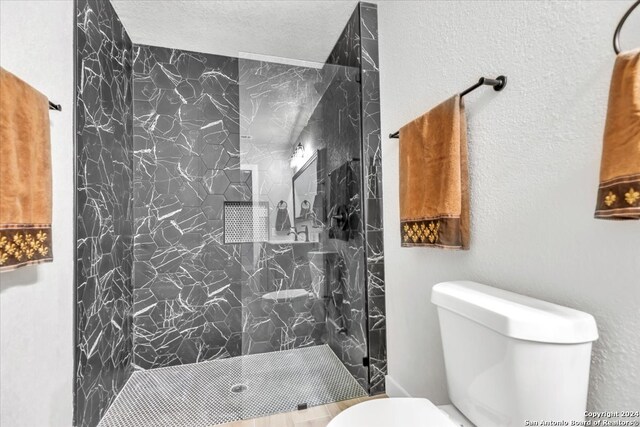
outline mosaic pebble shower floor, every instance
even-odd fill
[[[299,404],[306,404],[310,407],[343,400],[367,396],[365,392],[327,345],[307,348],[242,356],[199,363],[135,372],[100,422],[99,427],[205,427],[237,420],[296,410]],[[231,388],[244,390],[235,393]]]

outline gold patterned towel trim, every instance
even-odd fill
[[[463,243],[461,240],[461,221],[459,217],[445,216],[415,220],[401,220],[400,230],[402,247],[429,246],[437,247],[447,249],[463,249]]]
[[[636,174],[617,178],[601,183],[598,192],[598,202],[595,214],[595,218],[622,219],[631,219],[640,217],[640,174]]]
[[[9,271],[27,265],[35,264],[52,260],[51,233],[51,224],[33,224],[29,225],[21,224],[3,224],[0,230],[0,271]]]

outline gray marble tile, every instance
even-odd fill
[[[132,263],[134,250],[143,259],[148,259],[155,250],[152,241],[142,239],[138,248],[133,247],[133,195],[138,192],[144,200],[147,193],[141,188],[134,190],[132,183],[135,176],[143,177],[148,173],[146,159],[140,159],[138,171],[134,170],[132,63],[132,44],[110,3],[93,0],[77,0],[75,29],[77,40],[76,65],[77,78],[76,95],[76,193],[77,229],[76,256],[76,305],[75,396],[74,425],[91,427],[96,425],[131,373],[132,349],[132,314],[134,310],[132,282]]]

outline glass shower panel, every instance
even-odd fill
[[[365,363],[367,356],[367,325],[364,265],[365,261],[361,205],[362,181],[359,161],[361,157],[359,68],[330,65],[241,53],[238,69],[240,127],[237,182],[229,182],[235,198],[226,197],[224,206],[225,240],[236,237],[240,263],[239,296],[242,308],[241,333],[243,419],[366,395],[368,372]],[[254,396],[251,390],[260,390],[260,396]]]
[[[323,96],[320,122],[317,129],[325,146],[317,151],[322,164],[319,175],[326,193],[324,227],[320,252],[326,277],[327,313],[327,344],[362,387],[368,391],[367,299],[365,265],[365,239],[363,230],[362,197],[363,185],[361,163],[361,90],[359,80],[360,68],[328,64],[323,68],[330,78]]]

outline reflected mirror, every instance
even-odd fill
[[[323,205],[322,194],[318,194],[318,187],[325,184],[318,182],[317,163],[317,152],[307,161],[293,177],[292,182],[294,210],[294,223],[296,228],[309,227],[309,233],[318,233],[323,224],[321,221],[322,216],[320,212]]]

